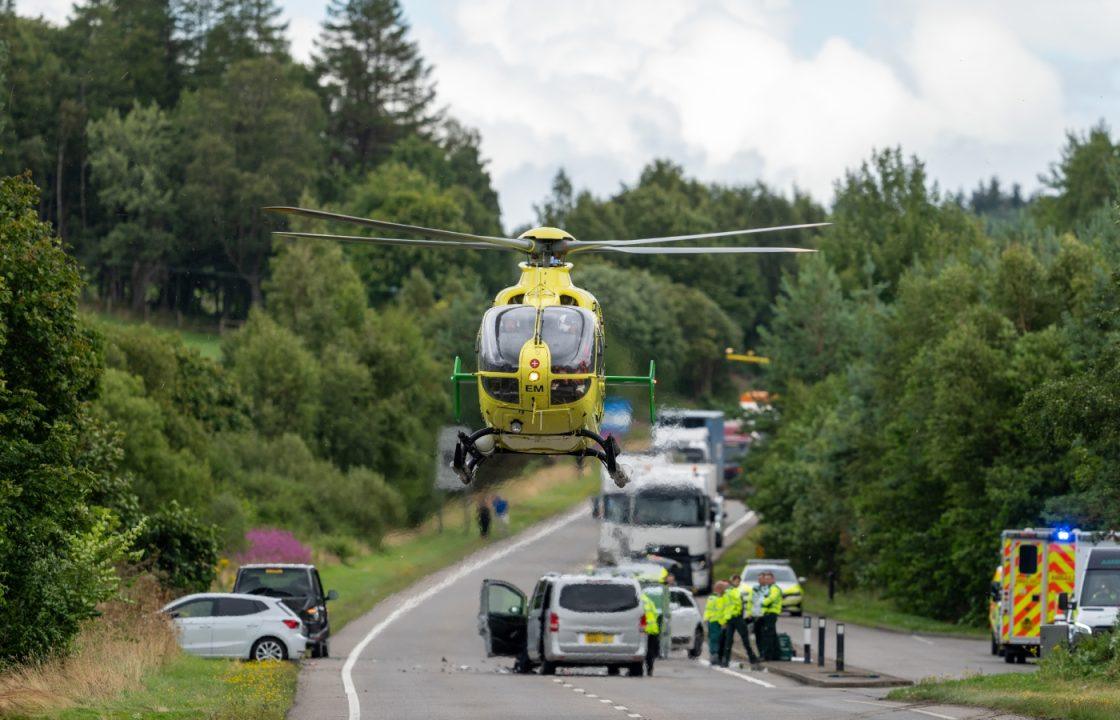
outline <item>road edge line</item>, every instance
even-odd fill
[[[464,564],[438,582],[419,593],[406,598],[385,618],[374,626],[349,653],[341,671],[342,680],[348,703],[348,720],[361,720],[360,702],[352,679],[352,670],[360,655],[372,641],[397,619],[467,575],[526,546],[587,515],[587,507],[582,504],[566,514],[547,522],[525,536],[513,539],[511,543],[491,550],[484,556]]]

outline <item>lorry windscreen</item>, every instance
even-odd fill
[[[641,526],[662,526],[695,527],[705,525],[704,509],[700,496],[693,494],[651,494],[636,495],[633,508],[633,524]]]
[[[1084,583],[1084,588],[1080,605],[1084,607],[1096,606],[1101,607],[1105,606],[1112,607],[1120,606],[1120,569],[1091,569],[1086,572]]]
[[[617,493],[605,495],[603,499],[603,519],[607,522],[619,524],[625,524],[628,522],[629,508],[629,496],[622,494]]]
[[[621,612],[635,608],[638,604],[637,594],[633,586],[616,583],[579,583],[566,585],[560,590],[559,603],[561,608],[577,612]]]

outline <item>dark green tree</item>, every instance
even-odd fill
[[[400,139],[417,132],[428,133],[439,115],[433,108],[435,93],[430,77],[431,68],[424,61],[415,42],[409,38],[409,27],[398,0],[331,0],[327,10],[328,17],[318,40],[315,66],[320,77],[329,110],[329,135],[337,142],[332,152],[335,161],[351,172],[363,173],[385,158]]]
[[[96,603],[108,597],[117,586],[113,564],[122,560],[130,538],[119,535],[117,521],[112,514],[86,505],[99,480],[92,463],[83,467],[81,434],[91,424],[85,406],[95,395],[101,367],[95,336],[79,319],[77,304],[81,283],[76,263],[63,252],[60,242],[38,218],[36,190],[26,177],[0,178],[0,454],[0,660],[20,660],[62,648],[76,632],[81,621],[93,615]]]

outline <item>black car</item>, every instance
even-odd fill
[[[324,594],[318,571],[313,565],[299,564],[248,564],[240,567],[232,592],[281,598],[282,602],[298,614],[305,626],[312,657],[329,657],[329,644],[330,630],[328,612],[326,602],[337,599],[338,593],[332,590]]]

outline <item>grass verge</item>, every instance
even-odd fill
[[[1115,681],[1102,678],[1066,680],[1047,677],[1040,673],[981,675],[958,680],[937,681],[928,680],[911,687],[893,690],[888,696],[890,700],[913,701],[930,701],[941,703],[987,707],[1039,718],[1058,720],[1114,720],[1120,716],[1120,688]]]
[[[136,320],[126,317],[94,310],[86,310],[87,315],[93,322],[109,326],[126,326],[140,324],[147,324],[161,332],[174,335],[180,338],[185,346],[195,350],[204,357],[217,361],[221,361],[221,336],[215,333],[207,332],[203,330],[178,328],[157,320],[150,321]]]
[[[901,611],[892,602],[866,590],[852,589],[838,590],[831,604],[827,598],[827,583],[811,578],[803,586],[803,611],[810,615],[822,615],[841,621],[881,629],[911,633],[924,633],[983,638],[988,635],[985,629],[945,622]],[[741,572],[747,560],[757,557],[758,543],[762,530],[762,525],[755,527],[736,542],[728,547],[715,565],[715,577],[725,579],[735,573]]]
[[[443,531],[439,532],[437,519],[428,520],[419,530],[387,536],[384,551],[356,558],[345,564],[328,565],[319,569],[326,588],[338,590],[340,598],[331,605],[331,626],[337,629],[367,611],[380,601],[425,576],[454,563],[488,544],[503,537],[501,529],[494,524],[489,540],[481,540],[473,523],[473,502],[465,512],[461,502],[448,503],[443,510]],[[522,479],[494,489],[510,501],[510,533],[517,533],[588,498],[598,491],[600,481],[597,468],[588,463],[581,476],[570,462],[547,466]]]

